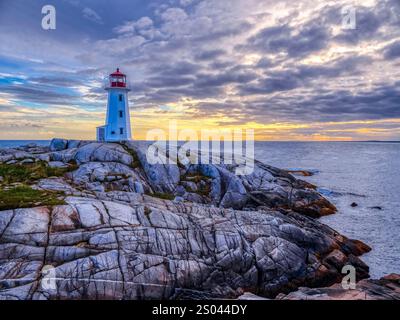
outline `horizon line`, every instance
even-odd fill
[[[400,140],[254,140],[254,142],[317,142],[315,143],[322,142],[350,142],[348,143],[355,142],[367,142],[374,143],[372,142],[389,143],[400,143]],[[58,138],[52,138],[50,139],[0,139],[0,143],[2,141],[50,141],[54,139],[77,140],[85,141],[102,142],[106,142],[108,141],[98,141],[95,139],[80,139]],[[167,142],[171,140],[152,140],[132,139],[127,141],[149,142],[156,141],[163,141]],[[201,142],[206,141],[213,142],[216,140],[189,140],[187,141],[183,140],[176,140],[179,142]],[[236,140],[222,140],[219,142],[235,142]],[[239,141],[246,142],[246,140],[238,140]],[[109,142],[113,142],[113,141],[109,141]]]

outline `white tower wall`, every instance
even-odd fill
[[[125,88],[109,87],[105,89],[108,91],[108,98],[107,109],[106,124],[104,130],[105,137],[105,141],[116,141],[131,140],[131,132],[130,119],[128,99],[128,93],[129,89]]]

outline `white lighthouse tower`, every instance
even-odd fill
[[[126,75],[120,72],[118,67],[115,73],[109,74],[109,81],[105,88],[108,93],[107,110],[106,120],[104,126],[97,127],[97,141],[123,141],[131,139],[131,133],[130,118],[128,102],[128,92],[130,91],[126,83]]]

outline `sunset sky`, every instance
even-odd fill
[[[0,0],[0,139],[48,139],[55,137],[82,139],[95,139],[95,127],[103,124],[106,110],[106,93],[103,88],[104,78],[118,67],[127,74],[131,89],[130,106],[134,139],[143,139],[149,129],[168,127],[169,120],[176,120],[180,128],[253,128],[258,140],[400,140],[400,0],[298,0],[181,0],[155,1],[117,0],[77,1],[73,0],[43,1]],[[47,4],[53,4],[57,10],[56,30],[43,30],[41,26],[41,7]],[[356,29],[343,29],[342,8],[351,4],[356,10]]]

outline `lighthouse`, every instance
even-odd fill
[[[131,131],[129,110],[128,101],[128,95],[129,89],[126,82],[126,75],[124,74],[117,67],[117,70],[109,75],[108,82],[105,89],[108,93],[107,108],[106,120],[104,126],[97,127],[97,141],[123,141],[131,139]]]

